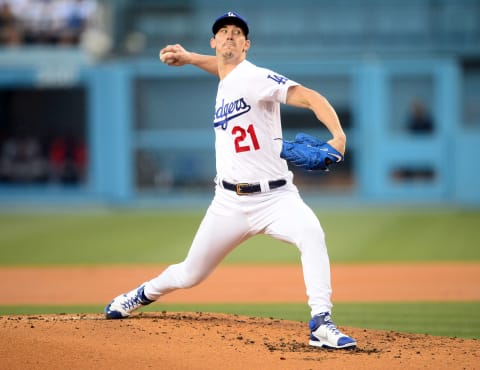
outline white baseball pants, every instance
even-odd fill
[[[173,290],[193,287],[205,279],[225,257],[230,252],[242,242],[254,235],[263,233],[296,246],[300,252],[305,285],[312,316],[322,312],[331,311],[331,294],[330,265],[323,230],[315,214],[302,200],[295,186],[291,183],[269,192],[240,196],[232,191],[223,189],[217,186],[215,195],[199,227],[187,256],[183,262],[171,265],[158,276],[147,282],[144,292],[148,299],[156,300]]]

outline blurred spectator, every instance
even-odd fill
[[[22,128],[19,133],[4,140],[0,147],[0,182],[15,184],[46,183],[49,182],[69,185],[83,182],[85,178],[87,155],[86,147],[83,141],[77,139],[72,136],[66,137],[58,137],[52,140],[49,146],[43,149],[39,139],[29,134]]]
[[[96,2],[91,0],[72,0],[68,1],[62,1],[58,8],[59,17],[61,21],[60,36],[60,43],[77,44],[79,43],[81,34],[86,30],[88,23],[93,17],[96,10]]]
[[[94,16],[97,9],[97,0],[0,0],[2,7],[2,16],[0,25],[3,33],[7,36],[1,38],[1,44],[10,45],[16,42],[26,44],[78,44],[81,36]]]
[[[423,103],[419,100],[414,100],[411,104],[411,108],[410,115],[408,121],[408,129],[411,133],[418,134],[429,134],[433,133],[434,129],[434,124],[432,119],[430,115],[427,111]]]
[[[52,182],[60,182],[64,184],[76,184],[84,180],[86,162],[87,158],[85,144],[81,141],[76,139],[72,136],[68,137],[57,137],[51,142],[49,150],[50,174]]]
[[[428,135],[434,133],[434,123],[424,104],[418,98],[412,101],[410,108],[410,114],[407,123],[407,128],[409,132],[415,135]],[[416,168],[407,166],[405,166],[396,170],[391,174],[396,181],[433,181],[435,177],[435,171],[429,167]]]
[[[9,45],[11,46],[21,44],[22,40],[21,32],[16,18],[14,15],[9,3],[1,0],[0,5],[0,44]]]
[[[27,183],[46,182],[48,178],[48,172],[47,163],[42,153],[40,144],[38,139],[23,132],[7,139],[3,144],[1,149],[0,164],[0,179],[5,182],[14,183]]]

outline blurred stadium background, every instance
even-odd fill
[[[480,0],[299,0],[293,1],[122,0],[0,0],[0,207],[30,204],[55,205],[59,204],[187,206],[206,205],[211,199],[215,172],[212,119],[217,80],[191,67],[169,68],[158,61],[158,49],[169,43],[181,43],[188,49],[208,53],[212,21],[227,10],[237,10],[250,22],[252,44],[249,59],[256,64],[266,66],[319,91],[328,98],[337,110],[348,135],[349,143],[346,162],[331,175],[306,173],[295,169],[296,182],[313,205],[326,199],[344,200],[349,203],[480,207]],[[310,112],[284,107],[282,117],[286,139],[300,130],[326,136]]]

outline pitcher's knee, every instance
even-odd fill
[[[178,282],[179,284],[179,288],[183,288],[184,289],[193,287],[199,284],[204,278],[205,277],[201,274],[193,272],[184,272]]]
[[[185,289],[193,287],[199,284],[201,280],[193,278],[194,277],[187,277],[182,281],[180,282],[179,287],[183,289]]]
[[[309,230],[297,235],[295,239],[295,244],[298,248],[302,254],[307,251],[322,251],[326,250],[325,234],[322,229],[314,228],[309,229]]]

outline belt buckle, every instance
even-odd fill
[[[236,194],[240,196],[244,195],[248,195],[250,193],[244,192],[242,192],[242,188],[243,186],[247,186],[250,184],[246,183],[237,183],[236,185],[235,183],[236,189]]]

